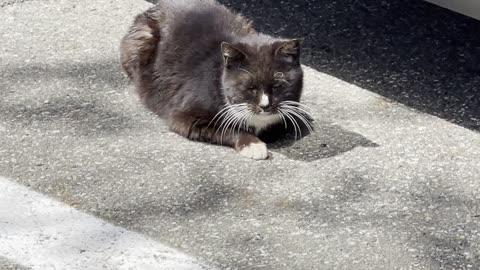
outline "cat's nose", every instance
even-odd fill
[[[269,108],[270,104],[268,96],[264,94],[263,93],[259,104],[260,108],[264,109],[264,110]]]

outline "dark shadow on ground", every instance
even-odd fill
[[[225,4],[253,19],[256,29],[270,34],[291,37],[305,37],[304,56],[304,63],[324,72],[416,109],[442,118],[475,131],[480,131],[480,36],[478,32],[480,21],[475,20],[419,0],[396,0],[384,1],[350,0],[327,1],[313,0],[262,1],[250,0],[243,1],[231,0],[220,0]]]
[[[53,124],[57,124],[57,127],[64,128],[64,131],[71,130],[75,135],[86,136],[96,136],[108,134],[117,134],[122,131],[132,129],[135,125],[134,120],[127,115],[112,110],[104,106],[95,100],[88,100],[80,98],[66,97],[51,99],[48,103],[13,105],[0,103],[1,107],[0,112],[1,112],[0,119],[6,119],[7,122],[14,122],[26,126],[30,126],[34,123]]]
[[[291,159],[310,162],[320,159],[329,158],[352,150],[357,147],[378,147],[378,145],[361,135],[344,129],[340,126],[325,122],[313,122],[314,131],[310,134],[308,129],[304,125],[300,125],[302,137],[296,136],[294,131],[290,127],[288,134],[283,138],[273,143],[269,144],[269,149],[274,152],[282,154]]]
[[[70,83],[72,87],[79,87],[81,88],[102,85],[107,85],[115,89],[127,84],[128,80],[121,70],[119,61],[111,61],[89,62],[61,62],[53,65],[40,63],[19,63],[16,65],[9,65],[3,66],[0,70],[0,81],[2,89],[2,95],[6,95],[11,94],[17,91],[22,91],[23,88],[47,82],[66,79]],[[88,90],[94,90],[93,88]]]
[[[137,226],[140,220],[156,219],[161,218],[177,219],[183,222],[187,222],[193,218],[200,216],[210,216],[222,211],[228,206],[228,202],[236,199],[243,191],[220,182],[211,181],[199,179],[201,181],[197,187],[192,188],[185,186],[174,192],[169,197],[162,194],[158,194],[159,196],[152,197],[151,201],[147,203],[143,202],[139,204],[135,202],[128,204],[119,204],[117,207],[99,210],[101,215],[107,215],[115,219],[122,220],[122,225],[133,226]]]
[[[127,114],[108,105],[111,101],[106,89],[117,91],[126,83],[126,78],[122,74],[117,63],[113,62],[83,63],[59,63],[55,65],[45,65],[38,63],[20,64],[16,66],[5,66],[0,71],[0,79],[4,78],[2,85],[2,96],[17,95],[22,97],[22,92],[29,92],[31,88],[36,88],[38,84],[47,83],[51,85],[55,85],[50,96],[32,94],[24,101],[14,103],[0,99],[0,119],[4,119],[8,122],[14,122],[27,127],[33,123],[52,124],[57,128],[73,131],[74,135],[87,136],[95,136],[107,134],[116,134],[127,129],[132,129],[135,125],[134,120]],[[58,82],[63,83],[72,89],[62,94],[57,94],[55,90]]]

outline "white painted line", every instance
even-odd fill
[[[91,269],[140,270],[189,270],[212,269],[200,264],[197,260],[159,243],[140,234],[123,229],[81,212],[75,209],[15,183],[0,176],[0,255],[24,266],[44,270],[56,269],[61,270]]]

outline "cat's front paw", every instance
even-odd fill
[[[267,159],[268,157],[268,152],[267,145],[260,141],[258,142],[253,142],[249,144],[244,146],[243,148],[238,151],[241,155],[247,158],[255,159],[256,160],[260,160]]]

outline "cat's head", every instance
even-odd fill
[[[300,61],[302,39],[283,40],[269,38],[258,40],[249,40],[232,43],[222,42],[221,51],[224,61],[222,79],[222,89],[227,105],[238,109],[249,116],[248,120],[255,126],[260,129],[282,120],[282,112],[288,111],[294,103],[299,102],[303,85],[303,74]]]

